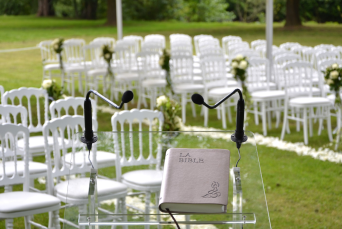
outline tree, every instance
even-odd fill
[[[289,27],[302,26],[302,23],[300,17],[299,6],[300,0],[287,0],[286,5],[286,20],[285,27]]]
[[[116,18],[116,1],[114,0],[107,0],[107,21],[106,23],[107,25],[116,26],[117,21]]]
[[[97,11],[98,1],[96,0],[83,0],[81,4],[82,12],[82,18],[85,19],[95,20],[97,17]]]
[[[55,14],[54,8],[53,5],[53,0],[39,0],[38,2],[38,6],[37,15],[38,17],[47,16],[54,16]]]

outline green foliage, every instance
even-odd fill
[[[181,128],[182,122],[180,117],[179,116],[181,111],[181,107],[179,103],[172,99],[164,95],[157,98],[157,108],[163,113],[164,117],[164,123],[162,129],[162,131],[179,131]]]
[[[342,68],[337,65],[339,64],[333,64],[333,65],[327,68],[326,71],[323,71],[325,83],[329,85],[331,91],[334,91],[336,96],[335,101],[335,105],[339,107],[342,107],[342,103],[340,95],[340,89],[342,86]]]
[[[0,15],[27,15],[31,14],[36,13],[37,7],[36,5],[38,4],[36,0],[1,0],[0,3]]]
[[[48,94],[49,98],[54,99],[52,100],[57,100],[63,97],[63,87],[62,87],[54,80],[47,79],[49,80],[44,80],[42,84],[42,88],[46,90]]]
[[[244,22],[264,21],[265,16],[265,0],[226,0],[229,4],[229,6],[228,10],[230,10],[234,12],[237,17],[237,20]]]
[[[229,5],[229,4],[222,0],[184,0],[184,16],[187,21],[196,22],[213,22],[232,21],[235,17],[234,13],[226,11]]]

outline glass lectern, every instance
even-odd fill
[[[241,159],[238,164],[238,169],[234,168],[239,158],[239,154],[234,142],[229,139],[233,131],[209,131],[205,132],[183,131],[176,132],[140,131],[125,132],[97,132],[98,141],[92,145],[94,154],[91,158],[94,168],[93,170],[88,162],[89,173],[78,176],[89,177],[89,198],[88,205],[81,211],[79,206],[66,206],[64,210],[64,219],[63,228],[72,228],[71,224],[85,228],[174,228],[175,225],[169,214],[158,212],[158,205],[157,194],[152,194],[151,203],[151,209],[147,215],[144,211],[144,193],[133,190],[129,190],[124,202],[115,199],[98,202],[96,179],[115,179],[116,166],[101,169],[97,169],[96,157],[96,150],[110,152],[119,156],[123,155],[123,151],[128,151],[138,157],[142,155],[147,158],[151,151],[160,162],[155,165],[140,165],[137,169],[163,169],[164,154],[168,148],[191,148],[226,149],[230,150],[230,171],[227,213],[218,214],[174,214],[179,226],[190,229],[194,225],[212,225],[218,228],[271,228],[270,220],[256,145],[253,133],[246,131],[248,139],[240,148]],[[79,150],[83,150],[85,159],[88,160],[88,152],[85,146],[80,146]],[[124,167],[128,171],[135,168]],[[67,179],[74,179],[72,175]],[[120,210],[120,206],[125,208]]]

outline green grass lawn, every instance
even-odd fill
[[[342,228],[342,221],[340,217],[342,210],[341,204],[342,198],[342,165],[328,162],[319,161],[307,156],[301,157],[293,152],[279,150],[262,146],[258,146],[261,166],[269,208],[271,220],[273,228]],[[104,26],[104,20],[89,21],[81,20],[70,20],[49,18],[45,19],[28,16],[13,17],[9,16],[0,16],[0,50],[36,46],[40,41],[59,37],[68,38],[76,37],[84,39],[88,42],[97,37],[104,36],[116,37],[116,28]],[[265,39],[265,25],[252,23],[200,23],[131,21],[124,23],[124,36],[133,34],[143,36],[153,33],[163,34],[167,37],[173,33],[185,33],[193,36],[199,34],[211,34],[219,39],[228,35],[236,35],[241,36],[243,40],[250,42],[257,39]],[[42,79],[42,68],[39,49],[27,51],[4,53],[0,53],[0,84],[8,90],[24,86],[29,87],[40,87]],[[305,27],[298,30],[284,30],[282,24],[274,23],[274,44],[279,45],[285,42],[298,42],[304,45],[312,46],[325,43],[337,45],[341,45],[342,25],[305,23]],[[329,143],[326,130],[323,130],[321,137],[317,135],[318,126],[317,122],[314,126],[314,136],[309,138],[309,146],[316,148],[323,146],[328,147]],[[112,130],[109,124],[111,114],[98,112],[99,130]],[[198,116],[192,119],[190,105],[187,110],[187,121],[186,125],[203,126],[203,117],[199,115],[200,107],[197,106]],[[295,132],[295,125],[293,121],[290,126],[292,134],[284,136],[286,141],[295,142],[303,142],[303,132]],[[221,128],[221,121],[217,120],[216,113],[213,109],[210,113],[209,127]],[[251,115],[246,130],[258,133],[262,133],[262,127],[254,125],[254,120]],[[279,137],[281,130],[281,127],[268,130],[268,135]],[[16,228],[22,228],[22,219],[17,219]],[[235,130],[234,120],[233,123],[228,123],[228,129]],[[0,220],[0,228],[4,228],[4,222]],[[135,108],[137,104],[130,104],[129,108]],[[336,125],[337,120],[333,119],[332,126]],[[102,106],[103,101],[99,101]]]

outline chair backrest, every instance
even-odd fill
[[[120,182],[121,176],[121,171],[120,167],[128,166],[143,165],[155,165],[159,166],[161,157],[161,147],[158,141],[153,141],[152,136],[153,138],[152,127],[153,123],[156,118],[159,122],[159,131],[161,131],[164,120],[162,112],[142,109],[143,110],[133,109],[129,111],[123,111],[115,113],[112,117],[111,120],[114,138],[114,148],[116,155],[117,168],[116,175]],[[130,132],[128,133],[129,137],[125,137],[124,132],[118,133],[119,130],[118,125],[119,123],[121,127],[121,131],[124,131],[124,123],[128,123]],[[133,137],[132,129],[133,131],[133,123],[137,120],[139,127],[139,133]],[[149,132],[142,132],[142,123],[147,120],[149,127]]]
[[[103,68],[107,68],[108,64],[107,63],[104,59],[102,55],[102,48],[104,43],[98,41],[98,42],[91,41],[87,46],[86,44],[83,48],[83,53],[84,61],[88,61],[86,62],[89,63],[84,66],[89,69]]]
[[[242,41],[241,37],[235,36],[227,36],[222,38],[222,47],[224,51],[224,54],[228,56],[229,56],[230,52],[229,54],[229,45],[233,44],[234,43],[238,43],[242,42]]]
[[[65,176],[75,174],[81,174],[90,171],[90,166],[87,164],[88,160],[88,152],[85,151],[85,144],[80,141],[80,133],[83,133],[84,129],[84,117],[79,115],[73,116],[66,115],[61,118],[56,118],[44,124],[43,132],[45,147],[45,152],[46,162],[49,168],[48,172],[48,176],[51,180],[56,177]],[[85,155],[82,162],[75,160],[75,152],[83,151]],[[93,144],[91,157],[90,157],[96,169],[96,157],[94,156],[96,151],[96,144]],[[54,184],[52,183],[47,184],[47,188],[50,194],[53,193]],[[97,130],[97,124],[96,120],[93,120],[93,128]],[[49,144],[48,140],[49,136],[53,138],[53,144]],[[71,152],[70,156],[66,155]],[[65,139],[62,141],[59,139]]]
[[[285,91],[287,96],[289,97],[302,96],[311,96],[313,95],[312,90],[312,78],[314,70],[313,71],[313,66],[309,63],[301,61],[296,61],[298,62],[294,62],[286,64],[283,67],[285,87]]]
[[[62,113],[63,111],[63,115],[83,115],[84,113],[84,97],[69,97],[65,99],[60,99],[56,101],[54,101],[50,104],[49,108],[51,116],[51,119],[56,118],[60,118],[62,117]],[[91,98],[92,112],[92,118],[96,120],[97,120],[97,108],[96,101],[92,99]],[[77,114],[79,113],[77,112],[81,107],[82,112],[81,114]],[[74,112],[73,113],[69,113],[70,109]]]
[[[326,71],[327,68],[333,66],[331,65],[336,64],[340,67],[342,67],[342,60],[340,59],[338,60],[325,60],[320,62],[318,70],[319,72]]]
[[[265,46],[266,44],[266,40],[258,39],[259,40],[255,40],[251,42],[251,48],[255,50],[257,46]]]
[[[28,156],[29,148],[29,132],[28,128],[21,125],[9,124],[0,124],[0,181],[0,186],[14,185],[17,184],[24,184],[23,191],[29,191],[29,154]],[[24,164],[25,168],[23,173],[18,173],[18,167],[17,162],[21,160],[22,156],[24,156]],[[19,138],[24,140],[24,150],[20,150],[19,146],[17,148]],[[6,174],[12,174],[10,176]]]
[[[328,60],[338,60],[339,58],[339,53],[335,51],[327,51],[325,52],[317,53],[316,56],[317,66],[319,66],[321,61]]]
[[[141,49],[141,48],[143,41],[143,37],[135,35],[131,35],[123,37],[123,40],[130,40],[135,42],[135,53],[138,53]]]
[[[13,105],[20,105],[26,107],[28,114],[28,127],[30,132],[41,132],[43,128],[43,124],[48,121],[48,95],[45,89],[39,88],[29,88],[21,87],[21,88],[8,91],[4,93],[3,100],[4,104]],[[44,101],[41,104],[40,100],[42,96]],[[40,115],[43,114],[43,117]]]
[[[137,54],[137,59],[141,60],[140,61],[139,68],[139,80],[141,81],[147,78],[164,78],[165,80],[165,70],[162,69],[159,63],[160,58],[160,54],[159,52],[142,50],[142,51]]]
[[[163,47],[161,43],[160,42],[146,41],[147,42],[143,42],[141,47],[141,51],[145,51],[156,52],[160,54],[160,56],[163,52]]]
[[[115,57],[116,68],[116,72],[132,72],[133,70],[137,70],[137,63],[135,49],[136,44],[135,41],[131,40],[127,39],[129,40],[118,40],[114,49],[115,52],[113,56]]]
[[[0,105],[0,110],[1,122],[4,123],[21,124],[26,127],[27,127],[27,112],[26,108],[22,106],[8,105],[2,105],[4,104]],[[20,121],[19,119],[20,117]]]
[[[198,57],[200,54],[199,45],[199,41],[201,38],[205,38],[205,37],[209,38],[213,38],[213,36],[212,35],[208,35],[200,34],[202,35],[197,35],[193,37],[194,41],[195,48],[196,54]]]
[[[46,41],[42,41],[38,44],[38,48],[39,46],[41,52],[41,56],[43,64],[55,63],[59,62],[59,61],[58,57],[53,48],[52,45],[53,40],[44,40]]]
[[[173,42],[177,42],[178,41],[192,44],[192,39],[189,35],[185,34],[172,34],[169,36],[171,45]]]
[[[264,58],[250,58],[249,60],[248,58],[249,65],[247,69],[247,74],[248,76],[246,81],[248,84],[248,88],[252,91],[256,91],[260,89],[263,90],[270,90],[269,81],[270,83],[270,78],[268,72],[268,67],[269,63],[268,59]],[[265,85],[266,82],[266,87]]]
[[[317,50],[332,51],[335,47],[335,46],[331,44],[321,44],[316,46],[313,48]]]
[[[166,47],[165,37],[164,35],[156,34],[149,34],[151,35],[146,35],[144,38],[144,42],[153,42],[160,43],[163,49]]]
[[[85,41],[82,39],[69,39],[64,41],[63,45],[66,58],[62,60],[68,64],[80,64],[84,62],[84,53],[83,48],[85,45]]]
[[[114,48],[115,44],[115,39],[111,37],[97,37],[99,38],[95,38],[92,42],[97,43],[99,43],[103,45],[108,45],[112,48]]]
[[[193,83],[193,57],[190,53],[186,52],[182,53],[181,52],[177,53],[172,53],[170,63],[170,74],[172,81],[175,84],[188,83]]]
[[[170,51],[173,52],[182,51],[186,51],[192,54],[193,53],[193,49],[192,44],[190,39],[190,42],[188,42],[181,40],[176,40],[170,43]]]
[[[287,42],[282,44],[278,47],[282,48],[280,49],[289,50],[292,48],[290,47],[296,46],[300,46],[300,44],[296,42]]]
[[[215,87],[221,87],[226,85],[227,83],[226,70],[226,62],[223,55],[219,56],[215,56],[201,57],[201,67],[203,79],[203,82],[206,89],[209,89]]]

